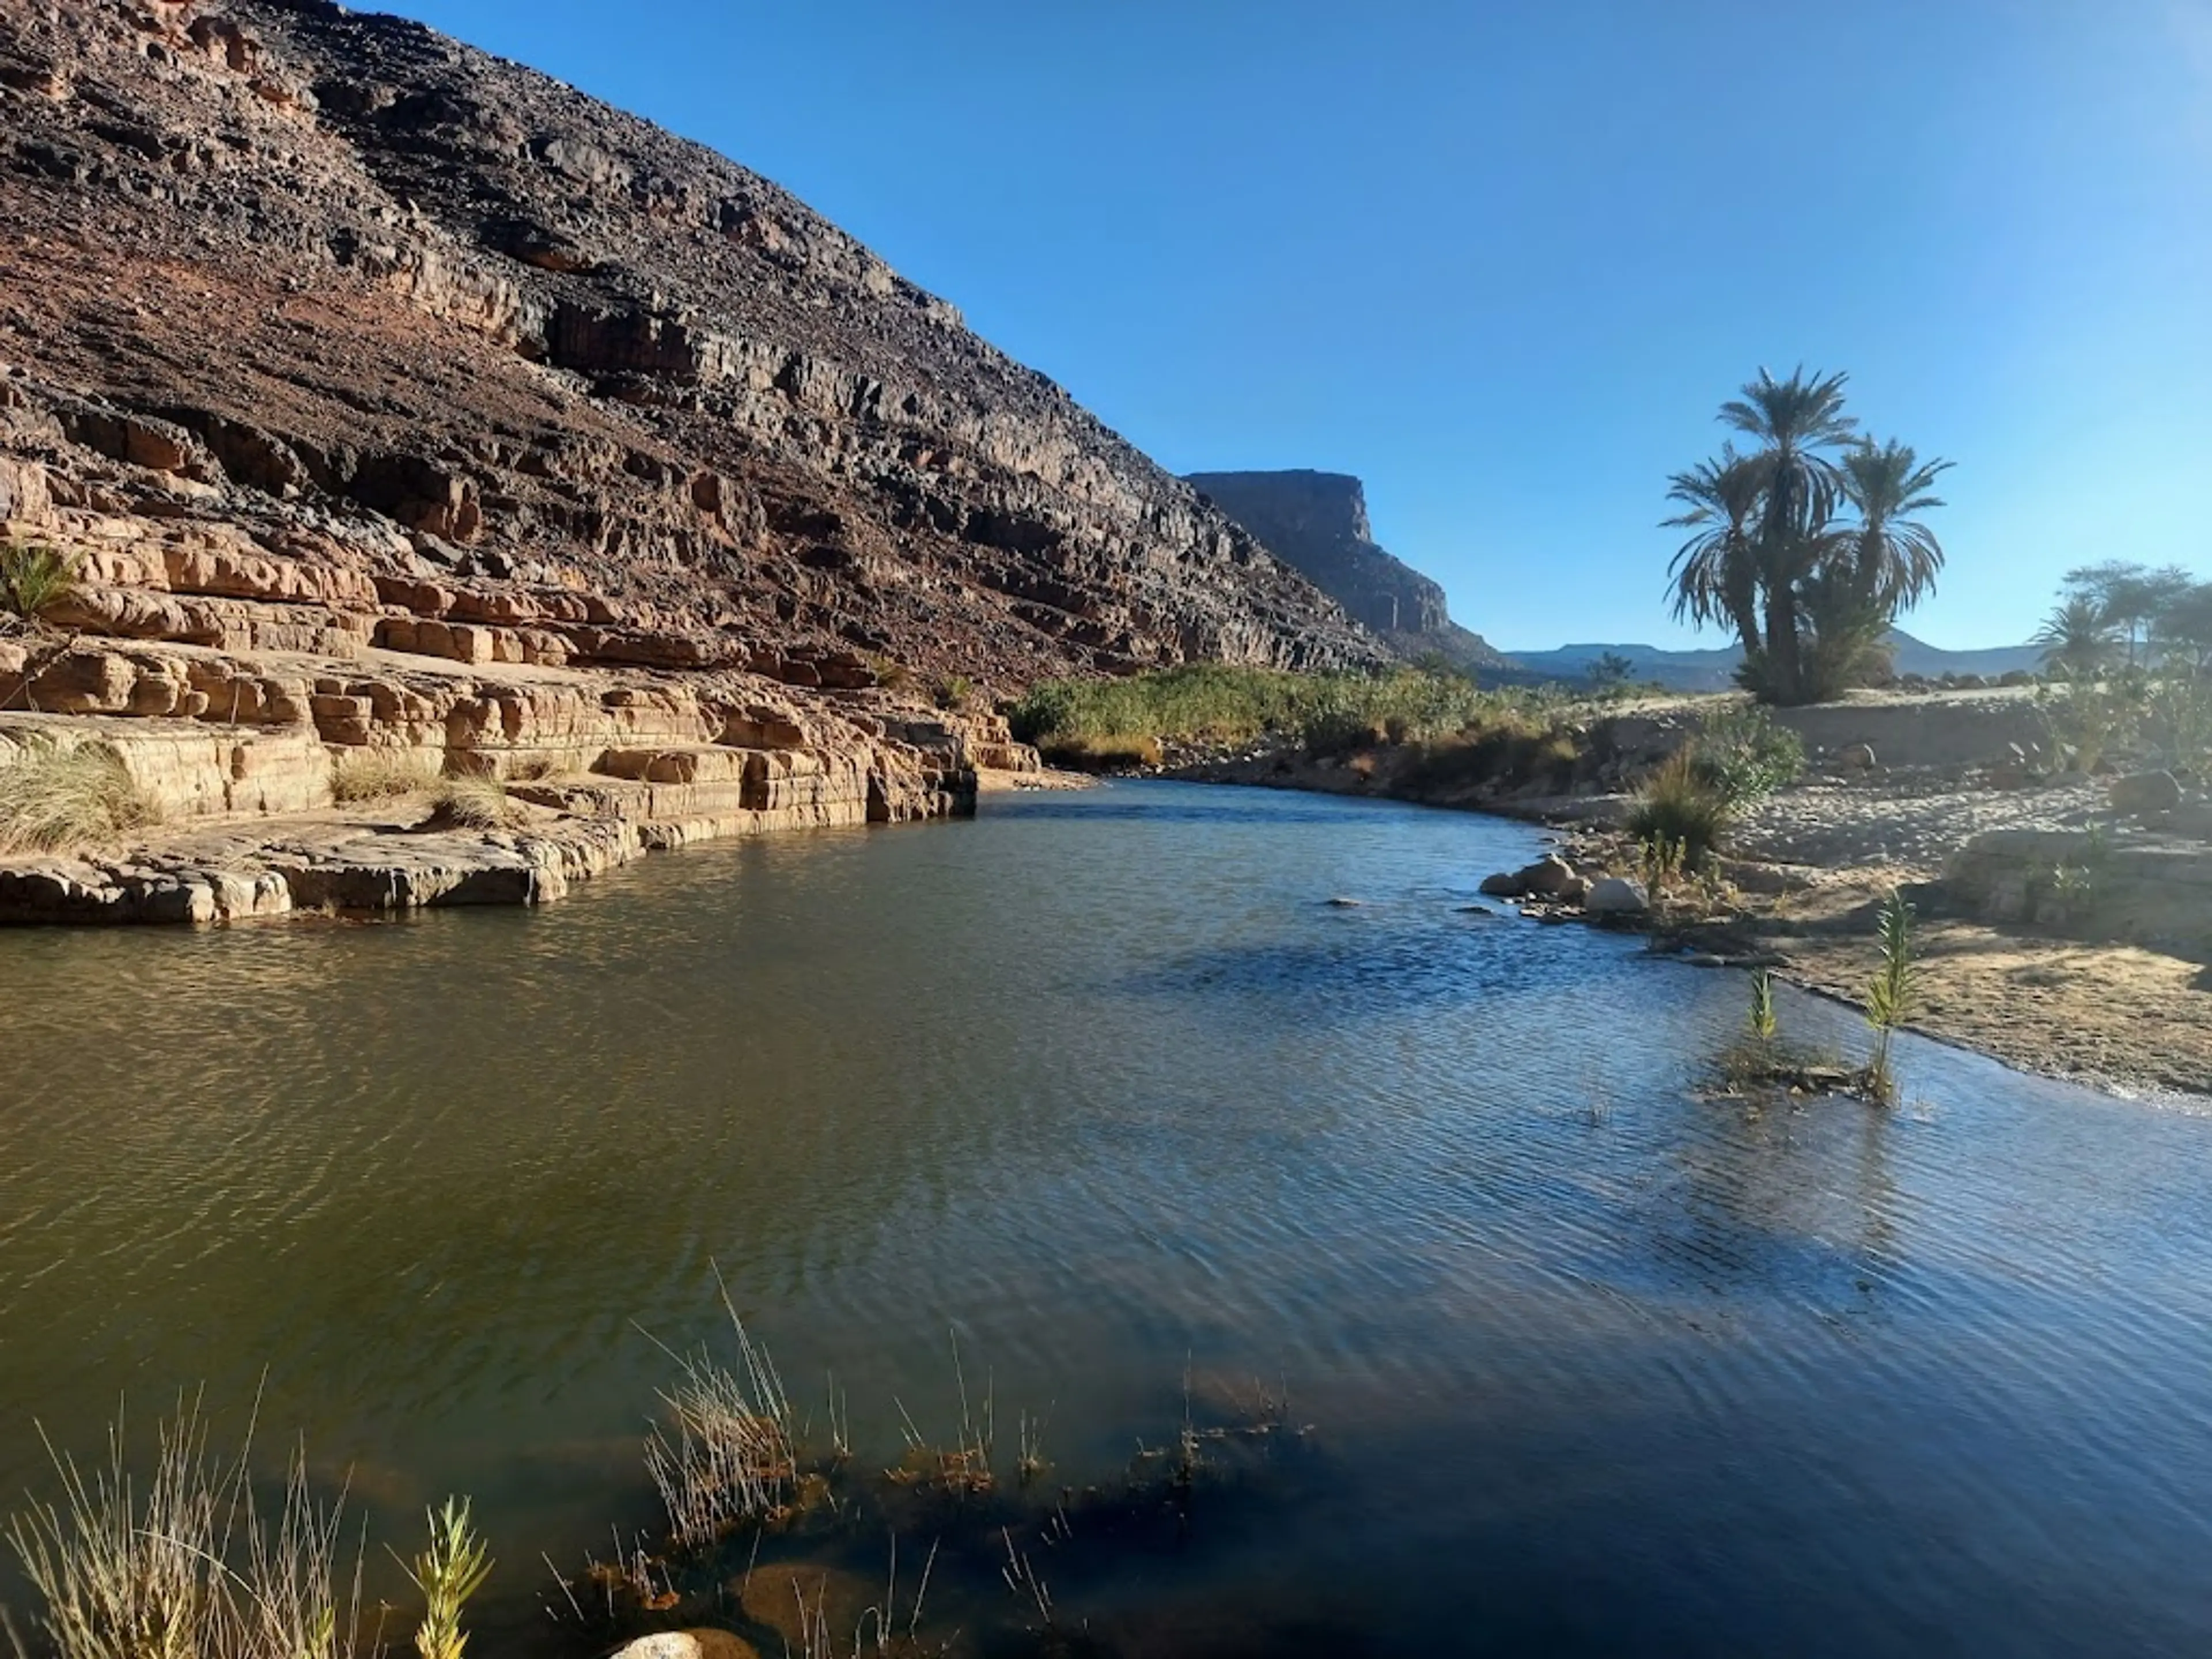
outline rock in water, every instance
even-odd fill
[[[1524,867],[1515,877],[1522,893],[1537,896],[1564,897],[1577,883],[1577,874],[1571,864],[1554,854]]]
[[[1590,915],[1632,916],[1644,914],[1649,908],[1648,894],[1642,884],[1625,878],[1606,877],[1596,881],[1591,887],[1584,901],[1585,908]]]
[[[1486,877],[1477,890],[1484,896],[1507,898],[1522,897],[1526,890],[1522,878],[1518,874],[1500,872]]]

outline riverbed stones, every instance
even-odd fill
[[[657,1632],[631,1640],[614,1651],[609,1659],[761,1659],[757,1647],[732,1632],[711,1627]]]
[[[2145,817],[2177,809],[2183,804],[2184,790],[2170,771],[2153,770],[2124,776],[2112,780],[2108,795],[2113,810],[2134,816]]]
[[[1625,878],[1609,875],[1593,883],[1584,902],[1585,910],[1594,917],[1631,917],[1643,915],[1649,908],[1649,895],[1641,883]]]

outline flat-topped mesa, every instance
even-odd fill
[[[228,523],[264,551],[349,573],[344,587],[228,593],[107,574],[100,586],[331,608],[346,621],[88,595],[66,621],[88,631],[246,649],[341,648],[298,631],[324,625],[382,648],[463,660],[750,668],[809,686],[838,655],[1008,690],[1042,674],[1126,670],[1200,657],[1308,667],[1375,662],[1382,651],[1339,607],[1048,381],[965,331],[957,314],[770,182],[539,75],[404,22],[307,0],[58,0],[0,15],[0,291],[8,296],[0,354],[0,513],[22,537],[82,541],[85,514],[145,529]]]
[[[1434,652],[1467,666],[1498,665],[1504,660],[1480,638],[1451,621],[1442,586],[1394,556],[1373,541],[1362,482],[1349,475],[1307,470],[1191,473],[1185,480],[1254,535],[1271,553],[1298,570],[1391,647],[1395,653],[1410,660]]]

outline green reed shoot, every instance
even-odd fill
[[[1877,929],[1881,960],[1867,992],[1866,1018],[1876,1035],[1875,1050],[1869,1073],[1875,1092],[1886,1098],[1893,1092],[1889,1067],[1890,1048],[1895,1030],[1911,1018],[1915,1008],[1915,967],[1911,934],[1913,910],[1900,891],[1894,889],[1881,911]]]
[[[1753,974],[1751,985],[1750,1024],[1754,1036],[1762,1042],[1771,1042],[1777,1035],[1778,1025],[1774,1000],[1772,975],[1769,970],[1762,969]]]
[[[472,1530],[470,1500],[448,1497],[441,1511],[428,1511],[431,1542],[412,1564],[401,1563],[425,1600],[425,1614],[416,1632],[415,1645],[422,1659],[462,1659],[466,1638],[460,1622],[464,1605],[483,1583],[493,1565],[483,1540]]]

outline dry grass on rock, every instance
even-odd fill
[[[125,833],[160,822],[159,804],[133,780],[118,753],[105,744],[63,744],[46,738],[34,738],[15,751],[11,763],[7,748],[0,744],[0,853],[49,853],[113,842]]]

